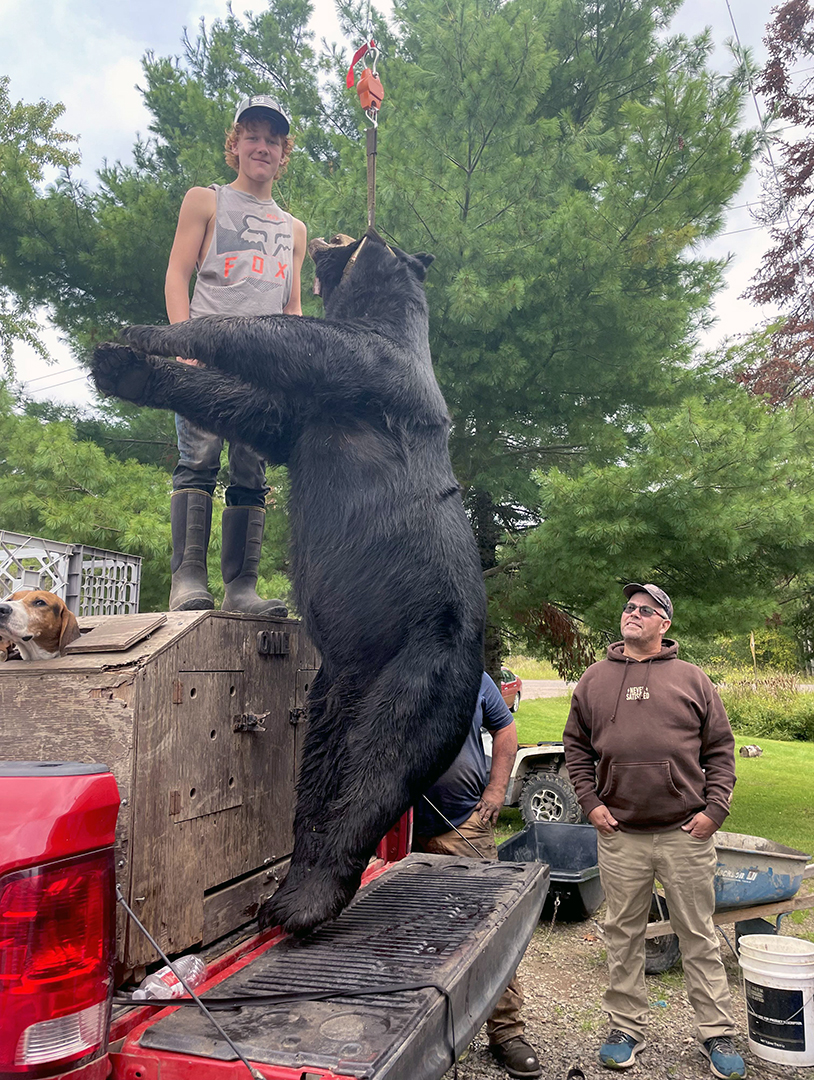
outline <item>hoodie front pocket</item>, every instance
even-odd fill
[[[619,820],[629,822],[671,823],[682,819],[688,813],[686,800],[674,783],[669,761],[653,762],[614,763],[610,767],[608,782],[599,797]]]

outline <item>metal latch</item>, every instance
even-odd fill
[[[306,713],[306,709],[302,707],[297,707],[290,710],[289,718],[292,725],[296,725],[305,719]]]
[[[233,731],[238,732],[265,732],[266,730],[262,723],[271,715],[269,711],[260,715],[248,713],[233,716]]]

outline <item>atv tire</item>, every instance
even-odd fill
[[[573,787],[569,781],[554,773],[534,772],[529,775],[524,782],[519,804],[524,823],[528,825],[537,822],[554,822],[572,824],[579,823],[582,819],[581,809]]]

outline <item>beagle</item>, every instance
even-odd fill
[[[80,630],[76,619],[61,598],[50,592],[39,590],[20,590],[0,602],[0,637],[13,642],[23,660],[42,660],[58,658],[63,652],[66,645],[80,637]]]

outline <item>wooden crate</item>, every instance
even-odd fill
[[[318,665],[317,653],[297,622],[210,611],[80,618],[82,637],[58,660],[36,663],[12,661],[0,665],[0,718],[3,758],[11,760],[67,760],[105,763],[116,776],[122,800],[117,829],[117,879],[127,900],[165,951],[173,954],[216,939],[252,918],[260,902],[274,891],[292,850],[296,768],[302,737],[305,694]],[[155,959],[154,950],[119,908],[117,960],[125,969],[137,968]]]

